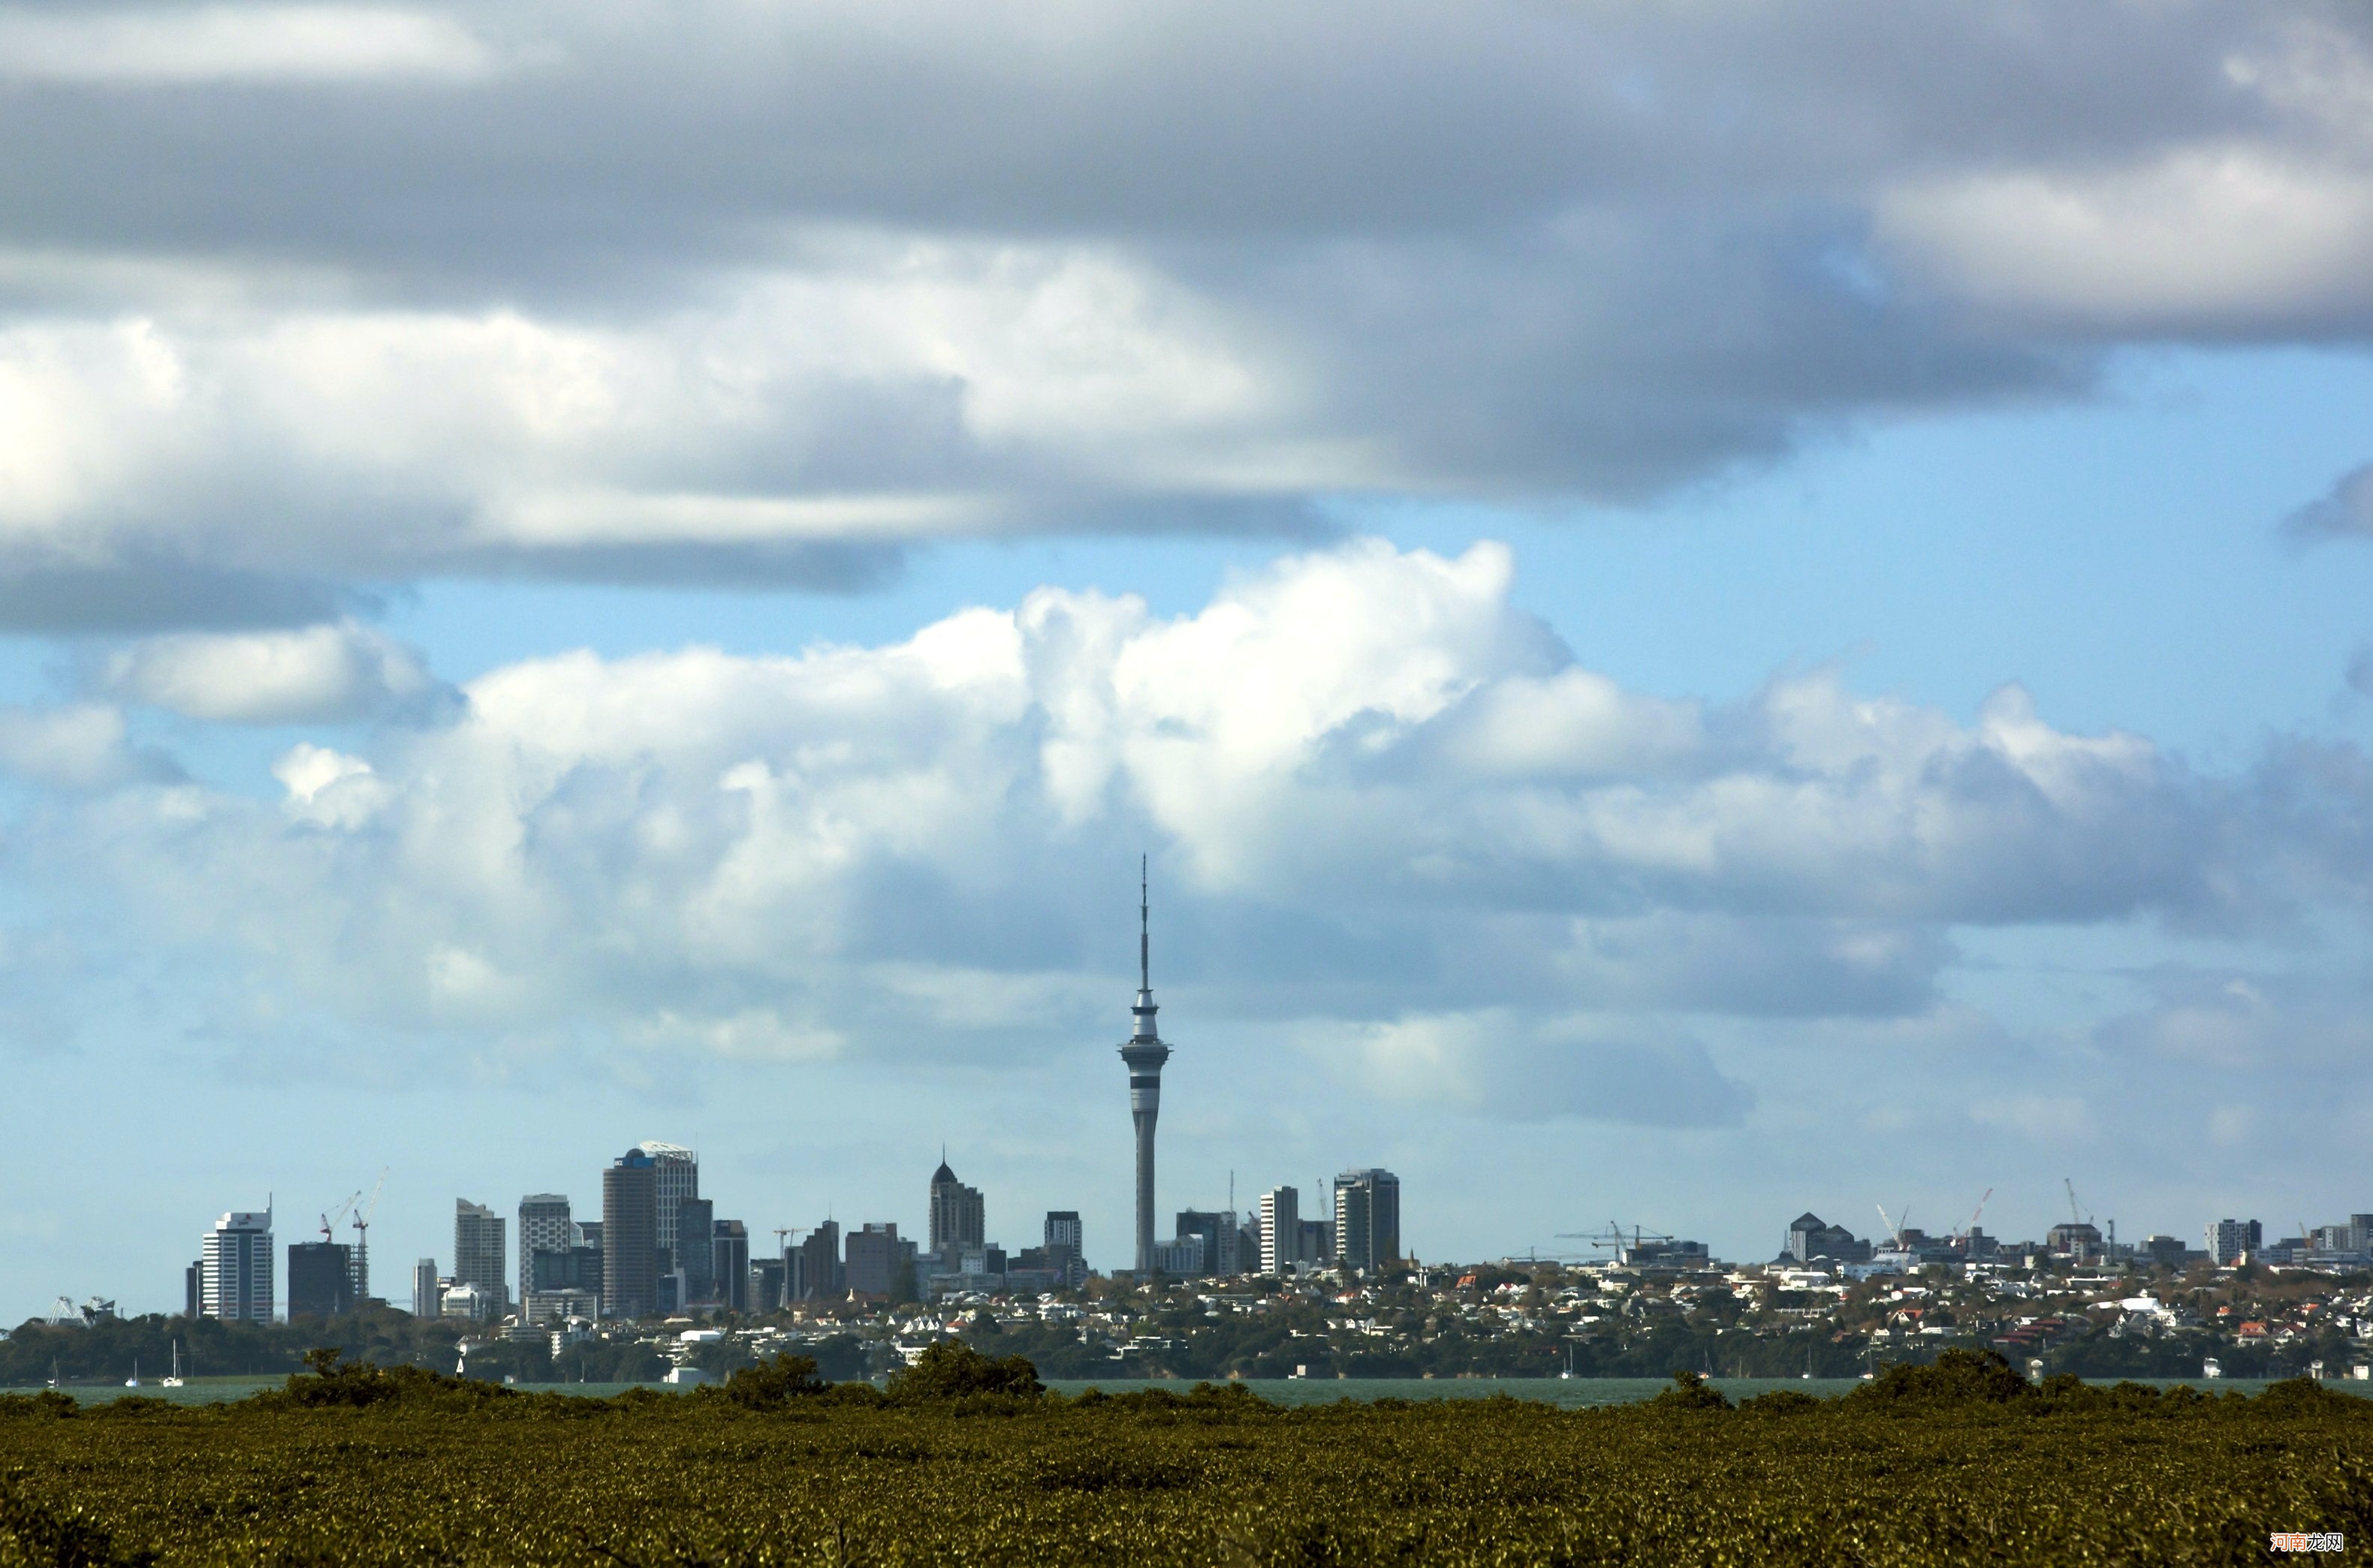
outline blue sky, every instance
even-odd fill
[[[2373,290],[2369,45],[2353,12],[2077,7],[2054,37],[1941,7],[1381,13],[1346,47],[1335,12],[1138,7],[1140,24],[918,7],[880,30],[833,6],[623,8],[603,22],[525,1],[488,7],[0,7],[0,126],[41,150],[0,176],[0,1036],[12,1181],[1,1319],[94,1293],[168,1309],[206,1222],[275,1196],[285,1240],[386,1166],[376,1283],[451,1251],[451,1201],[597,1194],[601,1164],[644,1137],[699,1147],[719,1212],[773,1226],[922,1218],[940,1144],[1016,1246],[1047,1207],[1081,1210],[1094,1262],[1125,1262],[1128,1133],[1113,1047],[1127,1026],[1135,855],[1152,854],[1164,1033],[1163,1211],[1376,1163],[1399,1170],[1420,1256],[1499,1256],[1619,1219],[1761,1258],[1805,1207],[1862,1229],[1905,1203],[1917,1224],[2039,1235],[2078,1193],[2134,1237],[2240,1212],[2285,1232],[2373,1206],[2366,929]],[[848,87],[922,70],[944,90],[899,120]],[[1243,112],[1222,125],[1194,110],[1225,79]]]

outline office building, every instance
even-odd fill
[[[719,1280],[715,1268],[713,1240],[715,1232],[714,1205],[711,1199],[695,1197],[683,1199],[678,1206],[675,1234],[678,1239],[673,1258],[673,1271],[682,1276],[678,1305],[712,1303],[720,1299]]]
[[[697,1153],[683,1147],[657,1141],[646,1141],[637,1147],[653,1162],[655,1211],[657,1218],[656,1246],[668,1258],[662,1267],[682,1268],[682,1260],[676,1257],[677,1229],[683,1202],[699,1196]]]
[[[895,1224],[867,1223],[860,1231],[849,1233],[845,1239],[844,1275],[848,1290],[861,1295],[889,1296],[904,1286],[910,1288],[915,1284],[916,1243],[900,1240]]]
[[[781,1309],[789,1298],[785,1294],[788,1255],[784,1258],[760,1258],[750,1269],[750,1311],[760,1316],[770,1315]]]
[[[1260,1245],[1259,1268],[1262,1274],[1280,1278],[1294,1272],[1302,1260],[1300,1250],[1301,1239],[1297,1188],[1287,1185],[1264,1193],[1258,1200]]]
[[[185,1268],[185,1297],[184,1316],[193,1320],[201,1315],[203,1267],[202,1261],[194,1260]]]
[[[1331,1265],[1337,1256],[1336,1223],[1333,1220],[1302,1220],[1299,1224],[1298,1256],[1304,1269],[1322,1268]]]
[[[456,1199],[454,1280],[475,1287],[481,1293],[500,1305],[507,1297],[507,1222],[486,1205]]]
[[[1044,1268],[1056,1276],[1058,1284],[1075,1286],[1084,1283],[1088,1271],[1083,1250],[1083,1228],[1078,1212],[1073,1211],[1047,1211],[1043,1229]]]
[[[1388,1270],[1401,1261],[1398,1177],[1380,1167],[1342,1172],[1335,1181],[1335,1257],[1342,1267],[1366,1273]]]
[[[2076,1262],[2089,1262],[2102,1258],[2104,1254],[2102,1235],[2097,1227],[2087,1222],[2073,1222],[2052,1225],[2046,1235],[2046,1250],[2051,1253],[2064,1256]]]
[[[1141,860],[1140,914],[1140,987],[1131,1011],[1135,1019],[1132,1036],[1118,1050],[1127,1067],[1136,1149],[1135,1270],[1141,1277],[1155,1267],[1155,1131],[1158,1116],[1162,1071],[1173,1049],[1159,1038],[1156,1022],[1157,1008],[1150,988],[1150,908],[1145,865]]]
[[[1861,1262],[1869,1260],[1871,1250],[1869,1243],[1855,1236],[1844,1227],[1829,1224],[1808,1211],[1791,1223],[1783,1258],[1795,1263],[1809,1264],[1819,1258],[1837,1262]]]
[[[751,1311],[750,1286],[752,1272],[747,1232],[743,1222],[730,1219],[713,1222],[710,1276],[713,1299],[725,1309],[738,1314]]]
[[[434,1317],[441,1315],[441,1294],[436,1260],[432,1258],[421,1258],[413,1270],[412,1313],[416,1317]]]
[[[274,1316],[275,1282],[273,1217],[269,1208],[264,1211],[234,1211],[224,1213],[202,1237],[199,1310],[202,1316],[228,1321],[271,1322]]]
[[[980,1190],[958,1181],[944,1157],[930,1180],[929,1196],[929,1251],[948,1268],[954,1268],[957,1254],[966,1247],[978,1247],[985,1243],[985,1203]]]
[[[651,1315],[658,1304],[658,1204],[656,1160],[639,1146],[618,1157],[602,1174],[602,1311],[603,1317],[635,1319]]]
[[[518,1296],[521,1303],[535,1286],[532,1275],[534,1255],[540,1251],[564,1251],[579,1245],[569,1200],[565,1195],[548,1193],[524,1196],[518,1211]]]
[[[2206,1248],[2211,1262],[2218,1267],[2230,1266],[2264,1248],[2262,1222],[2225,1219],[2209,1223],[2205,1229]]]
[[[1232,1211],[1207,1211],[1188,1210],[1177,1212],[1175,1235],[1179,1241],[1194,1240],[1198,1245],[1197,1262],[1191,1272],[1196,1277],[1230,1277],[1239,1273],[1236,1215]]]
[[[847,1288],[841,1254],[840,1230],[836,1222],[828,1219],[814,1229],[806,1241],[798,1244],[796,1250],[799,1258],[793,1300],[820,1300],[838,1298]]]
[[[286,1313],[289,1319],[337,1317],[355,1310],[352,1246],[333,1242],[320,1241],[292,1244],[287,1248]]]

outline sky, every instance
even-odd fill
[[[602,1166],[645,1138],[699,1149],[705,1192],[753,1231],[887,1220],[918,1233],[941,1145],[1010,1247],[1077,1208],[1096,1266],[1127,1265],[1132,1173],[1123,1073],[1140,855],[1149,858],[1165,1073],[1158,1208],[1214,1207],[1372,1164],[1400,1174],[1407,1247],[1429,1260],[1581,1251],[1610,1222],[1763,1259],[1804,1209],[1868,1233],[1880,1220],[2031,1237],[2077,1208],[2130,1238],[2255,1216],[2278,1235],[2373,1209],[2373,26],[2359,6],[2164,0],[1391,4],[590,3],[88,5],[0,8],[0,1321],[93,1294],[167,1311],[213,1218],[273,1202],[284,1241],[380,1177],[373,1287],[402,1303],[415,1258],[452,1258],[451,1205],[560,1190],[595,1211]]]

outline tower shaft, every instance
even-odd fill
[[[1144,865],[1141,861],[1140,918],[1140,987],[1132,1009],[1135,1024],[1131,1037],[1118,1051],[1128,1071],[1129,1095],[1136,1146],[1136,1271],[1140,1280],[1152,1270],[1154,1249],[1155,1177],[1155,1130],[1158,1117],[1162,1068],[1171,1054],[1171,1047],[1159,1038],[1150,979],[1150,922]]]

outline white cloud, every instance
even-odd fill
[[[100,790],[143,778],[158,779],[172,777],[172,768],[163,758],[131,745],[123,715],[117,708],[99,705],[80,705],[54,709],[0,705],[0,771],[31,782],[66,790]]]
[[[99,685],[112,698],[208,720],[271,724],[427,715],[450,709],[455,695],[428,673],[416,652],[368,628],[350,623],[284,632],[176,635],[147,639],[109,656],[99,669]]]
[[[370,6],[218,4],[186,7],[33,9],[0,7],[0,79],[117,84],[337,81],[393,77],[468,80],[485,77],[497,64],[485,43],[453,19],[425,12]]]
[[[1093,1019],[1103,967],[1085,944],[1127,901],[1136,849],[1156,848],[1186,987],[1203,1011],[1345,1024],[1388,1082],[1435,1071],[1447,1092],[1503,1111],[1537,1070],[1558,1089],[1542,1106],[1652,1104],[1666,1082],[1701,1120],[1746,1104],[1678,1018],[1873,1019],[1930,1015],[1954,922],[2210,918],[2278,862],[2251,855],[2223,797],[2133,737],[2054,731],[2012,691],[1968,727],[1931,709],[1852,696],[1834,673],[1792,678],[1724,708],[1640,696],[1584,673],[1510,597],[1512,561],[1497,544],[1448,558],[1362,541],[1244,576],[1196,614],[1163,619],[1137,601],[1041,589],[1011,611],[971,609],[893,645],[753,658],[697,648],[612,660],[581,650],[488,672],[450,725],[383,731],[361,755],[301,745],[280,760],[281,810],[184,788],[109,805],[76,875],[104,867],[176,943],[230,947],[292,1000],[380,1027],[491,1031],[580,1025],[614,1037],[761,1054],[1035,1048],[1051,1018]]]

